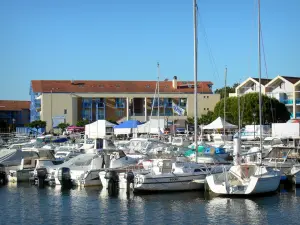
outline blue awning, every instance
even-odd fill
[[[126,121],[118,125],[114,126],[114,128],[137,128],[138,125],[142,124],[140,121],[136,120],[130,120]]]

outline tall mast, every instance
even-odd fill
[[[261,85],[261,30],[260,13],[260,0],[258,0],[258,64],[259,82],[259,120],[260,138],[260,151],[262,155],[262,153],[262,116],[262,102]],[[262,162],[261,155],[259,158],[259,163],[261,164]]]
[[[197,49],[198,45],[197,40],[197,0],[193,0],[193,16],[194,22],[193,20],[194,30],[194,131],[195,147],[196,163],[198,160],[198,125],[197,120],[198,116],[197,91],[198,93],[197,84],[197,75],[198,71],[197,64]]]
[[[160,67],[159,63],[157,63],[158,75],[158,79],[157,84],[158,82],[157,88],[158,86],[157,90],[158,92],[157,96],[159,97],[157,97],[158,103],[158,110],[157,114],[158,118],[158,137],[160,140],[160,95],[159,95],[160,93],[159,88],[160,73]]]
[[[223,124],[224,122],[223,127],[224,125],[223,130],[224,140],[225,142],[225,133],[226,129],[225,129],[226,113],[226,94],[227,78],[227,67],[225,67],[225,81],[224,96],[224,119]]]

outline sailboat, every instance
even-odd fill
[[[250,163],[243,164],[241,163],[240,150],[240,132],[238,136],[234,140],[234,164],[227,173],[224,169],[224,173],[218,174],[210,175],[206,177],[206,181],[211,191],[216,194],[227,195],[251,195],[255,194],[268,193],[276,191],[279,185],[281,176],[280,172],[267,167],[262,165],[262,152],[262,137],[260,137],[260,154],[258,152],[259,164],[248,164]],[[258,0],[258,44],[259,61],[258,65],[259,69],[259,103],[260,125],[261,130],[262,119],[261,84],[261,74],[260,41],[261,36],[260,19],[260,0]]]
[[[133,190],[134,192],[141,191],[175,191],[200,190],[204,188],[204,183],[206,175],[210,172],[210,168],[208,168],[200,164],[189,162],[174,162],[170,160],[163,159],[151,166],[151,171],[146,174],[136,174],[134,179]],[[197,141],[198,137],[197,130],[197,67],[197,28],[196,24],[197,18],[197,1],[195,0],[193,2],[194,16],[194,108],[195,126],[194,130],[195,136],[195,149],[197,149]],[[197,161],[197,152],[196,150],[196,163]]]

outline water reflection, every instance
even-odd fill
[[[113,197],[109,196],[107,189],[102,189],[97,187],[91,188],[82,188],[64,189],[59,186],[53,187],[38,188],[34,186],[26,185],[10,185],[0,188],[0,197],[1,201],[0,208],[0,224],[100,224],[199,224],[200,222],[204,224],[249,224],[292,224],[299,221],[300,201],[300,189],[295,189],[272,196],[247,199],[239,198],[225,198],[215,197],[199,192],[195,192],[156,194],[141,195],[127,194],[125,189],[120,190],[118,196]],[[1,215],[8,215],[4,217]]]

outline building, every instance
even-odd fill
[[[31,121],[39,119],[46,121],[48,130],[62,122],[66,122],[70,124],[76,124],[77,121],[85,119],[91,122],[100,119],[119,121],[130,119],[136,119],[142,121],[146,121],[152,115],[154,119],[158,114],[158,108],[161,116],[168,120],[185,118],[194,115],[194,86],[193,82],[178,81],[176,76],[172,81],[167,80],[159,82],[159,91],[158,90],[157,81],[90,81],[42,80],[32,80],[30,89],[31,97]],[[214,110],[215,105],[220,99],[220,95],[212,93],[212,83],[208,81],[204,82],[198,82],[198,108],[199,114],[204,114],[210,110]],[[184,116],[173,115],[172,102],[185,110]],[[159,103],[157,97],[159,92]]]
[[[4,130],[14,127],[23,127],[30,122],[30,101],[24,101],[4,100],[0,100],[0,127],[3,131]]]
[[[300,118],[300,77],[295,77],[281,76],[279,75],[273,79],[261,79],[261,87],[262,93],[268,95],[269,97],[273,97],[277,99],[281,102],[285,104],[288,110],[291,114],[291,118]],[[236,87],[235,93],[231,93],[230,96],[235,96],[244,94],[252,92],[259,92],[259,78],[253,78],[249,77],[248,79]]]

